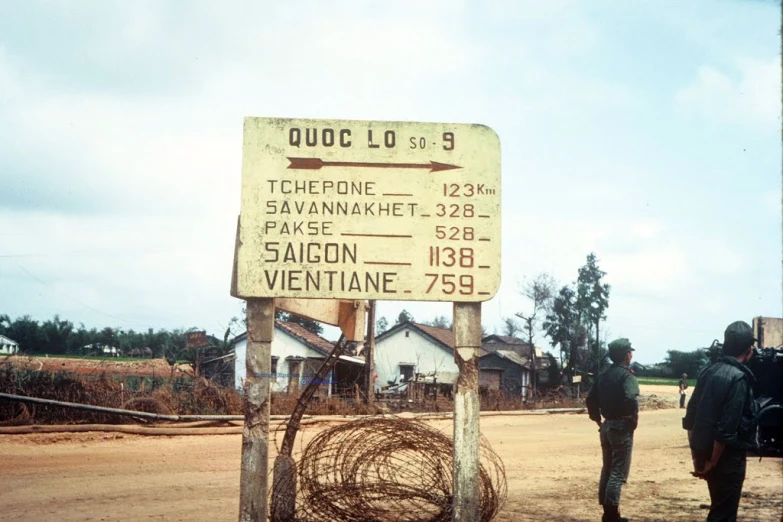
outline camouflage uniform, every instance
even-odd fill
[[[639,389],[637,380],[629,368],[615,362],[612,366],[599,375],[588,396],[586,402],[590,419],[598,423],[601,443],[603,464],[600,477],[598,498],[605,511],[604,520],[624,520],[619,515],[618,508],[620,503],[621,489],[626,482],[629,475],[633,446],[633,436],[638,423],[638,401]],[[609,353],[613,361],[622,360],[629,351],[634,351],[628,339],[618,339],[609,344]]]

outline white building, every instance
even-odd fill
[[[376,393],[401,384],[413,379],[416,374],[418,379],[431,382],[435,379],[442,384],[453,384],[460,373],[454,357],[454,336],[451,329],[438,328],[413,322],[405,322],[396,325],[376,338],[374,361],[377,378],[375,382]]]
[[[121,353],[119,348],[113,346],[98,343],[86,345],[81,348],[81,352],[86,355],[110,357],[119,357]]]
[[[11,355],[15,354],[19,352],[19,344],[15,341],[5,336],[0,335],[0,355]]]
[[[333,348],[333,343],[307,330],[298,324],[275,321],[275,333],[271,349],[272,358],[270,375],[266,376],[270,380],[272,393],[297,393],[311,382],[326,356]],[[330,374],[323,379],[325,393],[330,396],[334,393],[351,389],[355,382],[362,386],[365,363],[364,358],[342,355]],[[237,389],[243,390],[246,376],[247,337],[245,333],[234,339],[234,379]]]

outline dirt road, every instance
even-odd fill
[[[40,435],[0,436],[0,517],[4,520],[110,521],[125,520],[196,520],[237,521],[241,436],[151,437],[103,434]],[[596,483],[601,462],[597,428],[582,414],[577,415],[499,416],[482,418],[481,429],[505,463],[509,489],[508,500],[497,520],[505,522],[533,520],[600,520],[600,511],[596,499]],[[698,506],[709,501],[706,483],[690,476],[690,459],[681,425],[682,409],[642,411],[629,483],[623,491],[623,513],[633,520],[656,521],[704,520],[707,512]],[[779,459],[749,460],[745,492],[740,509],[741,520],[778,521],[783,513],[783,468]],[[676,398],[676,388],[647,391]],[[434,426],[449,433],[451,422],[433,421]],[[319,428],[308,428],[304,440],[309,441]]]

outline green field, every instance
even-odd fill
[[[662,385],[679,386],[679,378],[667,378],[645,377],[638,377],[638,383],[646,385]],[[696,379],[687,379],[688,384],[689,388],[693,388],[696,383]]]

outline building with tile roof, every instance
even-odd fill
[[[375,391],[382,393],[389,389],[395,389],[412,380],[450,384],[456,382],[459,372],[454,356],[455,341],[453,330],[406,321],[395,325],[384,333],[376,337],[374,360],[377,377],[375,384]]]
[[[272,344],[272,369],[268,377],[273,393],[298,393],[314,378],[317,371],[334,346],[331,342],[297,324],[276,320],[275,325],[275,334]],[[343,393],[353,393],[355,383],[362,387],[364,376],[365,358],[342,354],[329,375],[324,380],[316,395],[330,396]],[[243,333],[232,341],[233,351],[221,359],[224,364],[232,363],[235,387],[243,390],[246,373],[247,334]]]

